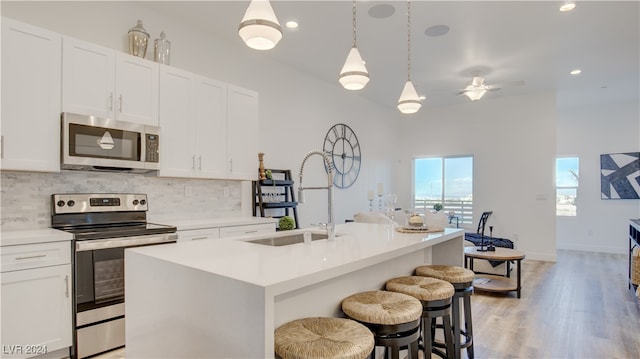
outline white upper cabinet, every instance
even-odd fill
[[[227,85],[217,81],[198,76],[195,83],[196,89],[196,98],[194,115],[195,123],[195,128],[194,139],[197,150],[198,162],[198,169],[204,178],[227,178],[225,169],[225,165],[227,158],[227,110],[226,106],[227,98]]]
[[[257,178],[257,135],[258,131],[257,100],[256,93],[200,76],[189,72],[163,65],[160,70],[160,125],[162,133],[160,142],[161,162],[160,176],[250,180]]]
[[[123,53],[119,52],[116,55],[116,73],[115,92],[118,96],[117,100],[116,117],[120,120],[156,126],[158,126],[158,98],[159,94],[158,79],[159,64],[154,62]]]
[[[230,179],[247,180],[257,180],[258,176],[258,142],[259,140],[258,93],[228,84],[228,109],[227,136],[228,176]]]
[[[60,171],[60,138],[61,38],[59,34],[6,18],[2,18],[1,99],[1,139],[0,148],[1,154],[0,169],[5,170],[14,170],[56,172]]]
[[[161,130],[160,139],[160,176],[179,177],[191,177],[195,175],[195,144],[192,139],[193,115],[192,105],[194,88],[192,73],[164,66],[160,66],[160,101],[159,122]]]
[[[62,111],[151,125],[158,126],[158,64],[153,62],[80,40],[64,36],[63,40],[62,91]]]
[[[161,160],[159,176],[207,178],[225,178],[226,146],[226,85],[220,82],[208,79],[193,73],[163,65],[160,71],[160,124],[162,133],[160,144]]]

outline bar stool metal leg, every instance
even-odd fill
[[[465,324],[465,333],[466,341],[463,345],[467,350],[467,355],[469,359],[474,359],[473,334],[473,329],[471,313],[471,304],[470,297],[473,291],[473,287],[467,287],[464,292],[463,304],[464,308]]]

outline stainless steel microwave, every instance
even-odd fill
[[[143,173],[159,170],[159,127],[145,125],[70,113],[61,113],[61,169],[68,169],[102,171],[113,171]]]

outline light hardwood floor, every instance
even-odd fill
[[[533,358],[538,359],[557,358],[596,359],[604,358],[635,359],[640,358],[640,301],[635,300],[627,285],[627,255],[621,255],[559,250],[556,263],[529,260],[525,259],[522,264],[522,298],[517,299],[515,293],[505,294],[495,294],[477,291],[472,297],[472,313],[473,317],[475,358]],[[120,359],[125,357],[125,350],[121,349],[98,357],[101,359]]]
[[[522,298],[517,300],[515,293],[505,294],[493,294],[485,292],[476,292],[472,297],[472,310],[474,329],[475,358],[640,358],[640,302],[634,298],[627,284],[627,255],[558,250],[557,263],[526,260],[522,264]]]

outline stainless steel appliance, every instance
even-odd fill
[[[177,242],[176,227],[147,222],[148,201],[146,194],[53,194],[52,199],[52,227],[72,233],[74,237],[73,243],[74,253],[74,286],[74,342],[73,357],[82,358],[120,347],[125,346],[124,317],[124,252],[126,248]]]
[[[61,169],[108,171],[117,171],[141,173],[159,170],[159,127],[119,121],[69,113],[61,113]]]

